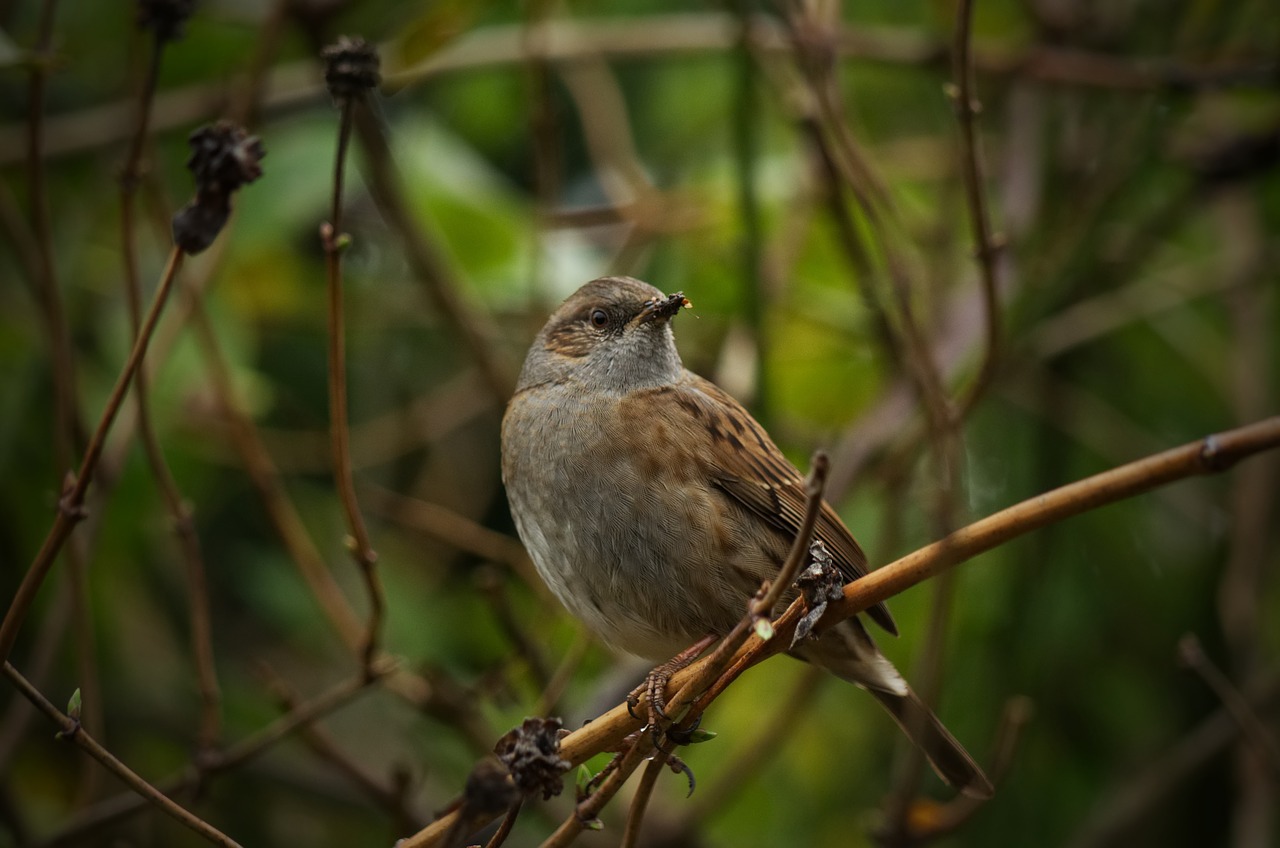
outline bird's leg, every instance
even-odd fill
[[[689,665],[720,637],[715,634],[707,634],[698,641],[669,660],[657,666],[650,671],[643,682],[630,693],[627,698],[628,712],[635,718],[641,718],[634,713],[642,696],[647,694],[647,723],[656,733],[659,726],[659,721],[668,717],[664,710],[666,704],[665,697],[666,688],[673,675]]]

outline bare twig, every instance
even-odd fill
[[[1230,716],[1239,726],[1242,733],[1253,750],[1266,760],[1274,776],[1280,777],[1280,744],[1259,718],[1240,691],[1205,653],[1198,638],[1193,634],[1185,634],[1178,643],[1178,654],[1182,662],[1197,674],[1219,699]]]
[[[803,715],[813,702],[813,697],[824,680],[828,679],[827,673],[819,667],[806,665],[792,689],[772,710],[761,726],[754,728],[750,737],[725,765],[717,779],[699,792],[682,818],[677,833],[691,833],[703,822],[715,815],[740,791],[747,782],[759,773],[759,766],[781,747],[786,736],[804,724]]]
[[[587,824],[594,822],[602,809],[617,793],[630,776],[647,757],[654,747],[652,734],[640,733],[614,769],[599,787],[585,800],[579,804],[553,833],[541,844],[540,848],[563,848],[579,836]],[[401,843],[400,848],[420,848],[434,843],[428,841],[413,841],[432,829],[428,829]]]
[[[898,832],[875,831],[876,840],[882,843],[916,846],[935,841],[959,830],[980,810],[986,806],[987,800],[961,794],[944,803],[940,803],[929,798],[918,796],[911,799],[905,821]],[[997,784],[1010,767],[1022,731],[1030,719],[1032,711],[1029,699],[1019,696],[1010,699],[1005,706],[995,738],[995,751],[989,771],[992,781]]]
[[[1100,801],[1065,845],[1069,848],[1102,848],[1106,846],[1128,844],[1122,838],[1131,827],[1152,813],[1153,809],[1176,789],[1239,738],[1239,724],[1222,708],[1203,720],[1135,774],[1126,775],[1098,794]],[[1253,709],[1273,712],[1280,701],[1280,676],[1273,675],[1253,681],[1244,687],[1246,700]]]
[[[83,509],[84,499],[96,468],[108,433],[143,358],[161,312],[183,260],[183,251],[173,248],[159,286],[128,358],[114,386],[86,450],[78,472],[68,482],[53,523],[39,552],[24,576],[0,626],[0,660],[7,659],[31,605],[59,552],[77,523],[84,517]]]
[[[634,848],[638,843],[639,835],[643,819],[656,782],[667,762],[669,752],[659,747],[650,759],[633,796],[622,838],[618,848]]]
[[[387,785],[342,750],[337,741],[316,722],[300,725],[299,734],[305,743],[317,757],[331,766],[367,797],[393,817],[398,831],[419,829],[427,824],[422,817],[409,807],[404,791],[407,787],[402,783]],[[286,681],[264,666],[268,684],[288,714],[301,710],[304,704]]]
[[[135,380],[138,431],[147,460],[173,524],[187,572],[191,645],[202,706],[196,746],[203,751],[216,743],[221,722],[221,696],[215,667],[206,570],[190,506],[184,498],[167,462],[154,429],[150,409],[147,373],[144,367]],[[135,229],[136,194],[141,174],[142,154],[149,130],[152,103],[164,48],[168,38],[160,29],[155,29],[139,92],[137,128],[132,138],[120,176],[121,240],[126,298],[135,340],[141,330],[141,287]]]
[[[129,786],[132,790],[165,813],[213,843],[228,848],[239,848],[239,844],[210,824],[179,805],[132,770],[103,747],[82,728],[79,721],[64,713],[52,704],[21,675],[9,662],[4,663],[4,674],[15,687],[43,713],[60,728],[60,738],[69,739]]]
[[[999,364],[1001,328],[996,256],[999,241],[992,233],[975,121],[980,105],[973,91],[972,35],[971,30],[974,0],[960,0],[957,11],[953,57],[953,76],[957,119],[960,128],[961,166],[976,256],[978,262],[986,321],[986,342],[978,374],[963,397],[956,405],[955,415],[962,420],[984,392]]]
[[[40,5],[35,51],[40,60],[31,64],[25,130],[25,163],[32,214],[32,227],[39,273],[36,281],[42,304],[50,346],[51,367],[54,385],[55,431],[55,455],[60,464],[59,473],[70,469],[73,457],[84,437],[75,390],[74,363],[72,346],[56,270],[51,217],[44,164],[46,139],[45,98],[51,63],[51,47],[57,4],[56,0],[45,0]],[[0,630],[0,661],[7,659],[8,653]]]
[[[397,670],[393,662],[385,661],[376,666],[373,680],[363,673],[337,684],[243,739],[219,751],[207,752],[197,763],[191,764],[157,784],[157,789],[167,795],[175,795],[196,789],[210,777],[237,768],[261,755],[292,733],[343,706],[358,695],[373,688],[373,684]],[[126,792],[84,808],[63,822],[62,828],[43,843],[50,846],[75,841],[76,837],[132,815],[145,808],[147,800],[133,792]]]
[[[1280,446],[1280,417],[1272,417],[1150,456],[1061,487],[981,519],[846,586],[844,600],[833,603],[824,620],[828,626],[970,558],[1034,530],[1099,507],[1143,493],[1181,479],[1204,474],[1222,473],[1243,458]]]
[[[333,576],[286,491],[269,453],[252,421],[244,410],[232,383],[231,370],[198,293],[186,287],[185,291],[195,328],[222,412],[227,418],[230,441],[262,502],[268,518],[311,593],[342,642],[352,651],[360,651],[363,626]]]
[[[1039,44],[1016,50],[986,49],[975,53],[974,64],[981,73],[1126,92],[1141,92],[1173,87],[1268,87],[1275,73],[1275,59],[1245,57],[1222,62],[1187,62],[1174,57],[1136,57]],[[543,57],[554,63],[572,62],[587,56],[626,58],[716,53],[731,49],[739,42],[739,27],[724,13],[681,13],[620,20],[566,20],[550,23]],[[420,63],[388,73],[388,87],[397,89],[446,74],[525,63],[531,58],[522,24],[486,26],[457,39]],[[946,65],[949,47],[930,34],[907,28],[861,26],[840,31],[834,49],[843,58],[899,65]],[[61,156],[118,142],[128,137],[133,127],[131,102],[116,102],[50,119],[48,156]],[[222,81],[176,88],[157,99],[157,131],[187,126],[229,111],[228,88]],[[315,83],[312,63],[298,62],[274,67],[267,82],[260,108],[275,112],[318,100],[324,88]],[[775,22],[763,17],[752,20],[752,39],[764,53],[786,53],[791,47]],[[0,126],[0,164],[20,160],[22,126]]]
[[[507,596],[501,573],[494,566],[482,566],[475,572],[474,582],[488,600],[501,629],[517,652],[526,661],[535,686],[544,691],[550,683],[551,675],[545,658],[536,641],[516,615]]]
[[[366,495],[366,501],[374,511],[406,528],[423,534],[481,558],[504,564],[538,594],[549,600],[551,596],[544,583],[538,576],[525,549],[515,538],[493,530],[461,514],[435,503],[399,494],[373,484],[364,484],[361,488]]]
[[[823,494],[829,467],[827,455],[821,450],[813,454],[810,464],[810,472],[805,481],[805,493],[806,497],[805,512],[787,557],[767,592],[754,603],[752,611],[757,615],[769,615],[785,593],[790,590],[809,552],[809,548],[817,518],[823,503]]]
[[[335,160],[330,220],[320,228],[326,261],[329,314],[329,381],[330,423],[335,481],[350,533],[349,548],[365,581],[370,607],[362,655],[363,667],[370,673],[378,652],[385,609],[385,600],[376,567],[377,553],[373,550],[355,489],[350,456],[348,420],[344,316],[341,259],[350,239],[341,231],[342,201],[346,156],[353,123],[353,111],[362,107],[364,94],[377,82],[377,53],[361,40],[348,41],[345,37],[324,52],[327,65],[326,77],[340,109],[337,150]],[[349,69],[351,80],[338,77]]]
[[[517,801],[507,812],[495,833],[486,844],[485,848],[500,848],[509,836],[519,815],[523,805],[521,801]]]

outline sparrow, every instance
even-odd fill
[[[731,631],[762,582],[777,575],[806,511],[805,480],[743,406],[716,385],[683,367],[670,324],[687,300],[630,277],[603,277],[582,285],[551,316],[530,347],[501,428],[502,473],[515,526],[543,580],[562,604],[609,647],[654,661],[669,660],[710,636]],[[939,777],[965,794],[989,798],[993,788],[981,769],[877,647],[858,616],[797,645],[789,652],[869,691],[926,756]],[[815,531],[848,582],[866,573],[867,558],[836,512],[824,500]],[[894,636],[897,629],[885,605],[877,604],[865,615]]]

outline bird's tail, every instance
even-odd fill
[[[968,796],[985,799],[993,796],[994,788],[981,768],[922,700],[909,688],[905,695],[871,688],[867,689],[885,709],[913,743],[922,750],[932,767],[943,780]]]
[[[879,650],[859,620],[854,618],[829,631],[817,640],[802,644],[792,651],[794,655],[823,667],[845,680],[868,690],[886,710],[914,744],[920,748],[939,777],[962,793],[977,798],[990,798],[995,793],[992,785],[980,767],[931,710],[908,685],[893,665]]]

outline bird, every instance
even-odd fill
[[[763,581],[776,576],[798,532],[806,505],[805,479],[748,411],[722,388],[685,368],[676,346],[671,320],[690,301],[628,276],[607,276],[585,283],[554,311],[530,346],[500,430],[502,474],[514,524],[542,579],[566,609],[611,648],[657,662],[680,656],[709,637],[729,634]],[[881,652],[859,617],[853,617],[796,646],[789,652],[867,690],[922,751],[940,777],[963,794],[990,798],[993,786],[978,765]],[[831,554],[846,582],[867,573],[867,557],[833,508],[823,500],[814,533]],[[886,606],[877,603],[864,614],[892,635],[898,632]]]

